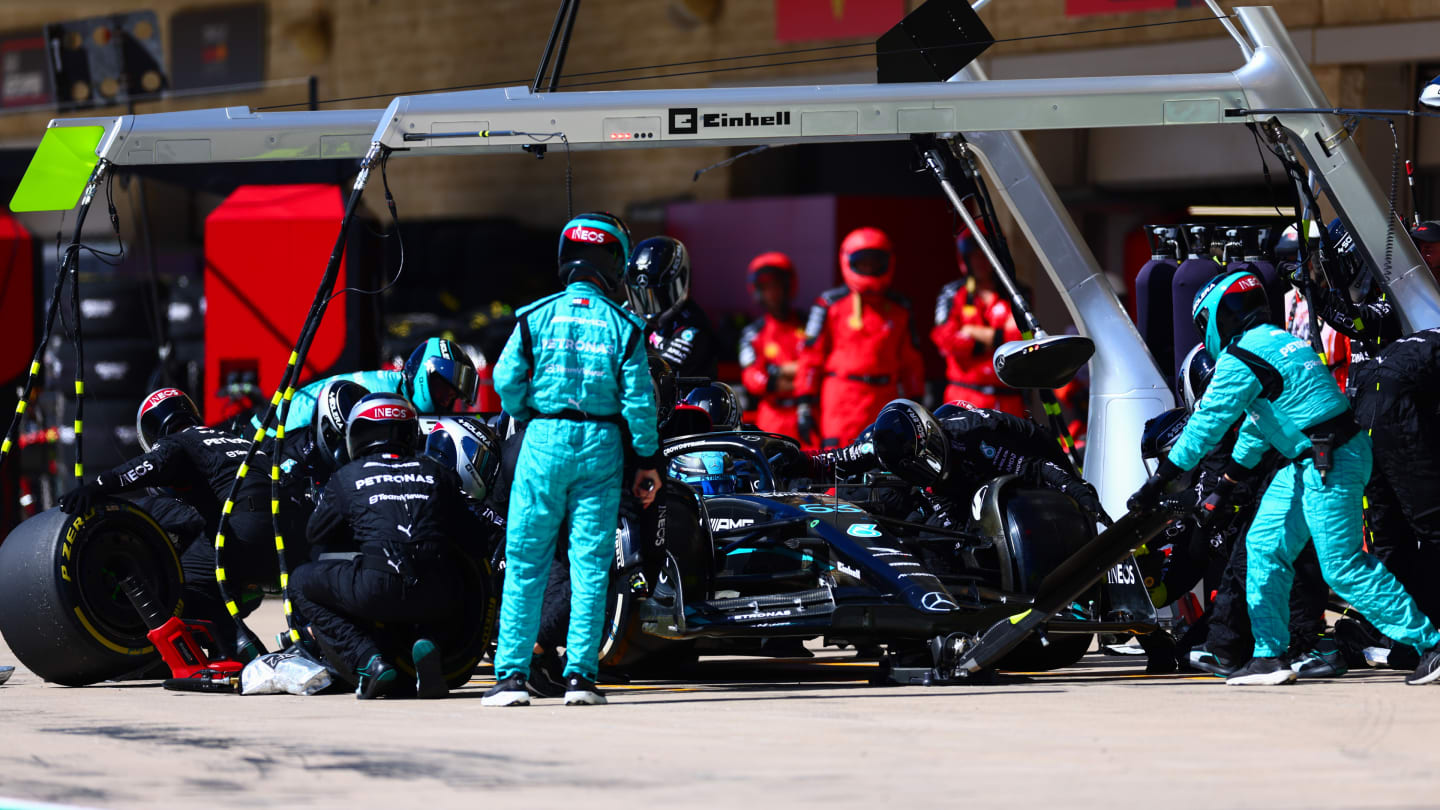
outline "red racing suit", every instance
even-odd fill
[[[900,396],[919,398],[924,394],[924,365],[914,333],[909,301],[893,291],[861,294],[842,287],[823,292],[812,307],[806,323],[806,336],[797,379],[797,393],[802,397],[819,399],[818,425],[824,447],[847,446],[872,422],[884,404]]]
[[[1021,417],[1025,416],[1024,402],[1020,392],[1004,386],[995,374],[992,359],[997,344],[1021,339],[1021,333],[1013,317],[1009,303],[992,290],[977,290],[965,279],[948,283],[941,291],[937,300],[931,338],[945,360],[947,373],[946,402],[964,400],[979,408],[1000,410]],[[963,331],[967,325],[1000,329],[995,345],[987,345],[965,335]]]
[[[782,392],[776,389],[780,378],[779,366],[799,362],[805,339],[804,325],[797,313],[792,312],[783,321],[768,314],[750,324],[743,330],[739,347],[739,360],[742,370],[742,381],[746,390],[759,401],[755,422],[761,430],[798,438],[796,407],[799,401],[795,391]]]

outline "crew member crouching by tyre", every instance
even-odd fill
[[[91,509],[100,497],[155,487],[169,488],[177,498],[195,509],[204,520],[205,538],[195,540],[183,551],[185,617],[212,621],[217,637],[243,662],[261,652],[253,639],[241,639],[216,586],[217,557],[213,540],[217,532],[222,508],[252,442],[229,433],[203,426],[199,411],[189,396],[175,388],[158,389],[143,400],[137,415],[137,433],[144,453],[62,496],[60,506],[68,514],[81,514]],[[265,475],[247,475],[233,503],[223,558],[227,585],[239,609],[238,619],[252,612],[264,597],[262,587],[277,582],[279,574],[270,504],[270,483]],[[285,527],[294,518],[291,510],[280,510],[282,536],[299,538],[299,533]],[[304,560],[304,543],[297,542],[286,548],[287,559]],[[271,462],[263,451],[250,462],[253,469],[267,469]]]
[[[292,603],[320,640],[344,660],[330,662],[350,667],[357,675],[357,699],[372,699],[388,694],[397,684],[399,673],[392,661],[382,654],[376,623],[434,626],[444,621],[463,597],[463,583],[452,559],[455,528],[469,521],[458,477],[433,459],[416,455],[419,419],[409,401],[395,394],[368,394],[355,405],[347,422],[346,443],[352,460],[329,479],[307,527],[311,542],[331,549],[349,545],[360,553],[346,559],[325,559],[300,566],[288,580]],[[417,694],[423,698],[444,697],[448,690],[442,673],[440,652],[431,640],[421,637],[412,644]]]

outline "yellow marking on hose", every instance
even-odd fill
[[[27,405],[26,401],[21,400],[17,403],[17,407],[16,411],[17,415],[22,414],[25,412]]]
[[[239,610],[237,604],[232,600],[226,602],[226,608],[232,617],[238,617]]]
[[[282,394],[281,390],[277,390],[273,396],[271,402],[272,407],[278,406],[281,400]]]
[[[294,386],[289,386],[291,387],[287,387],[285,394],[285,400],[287,401],[291,400],[295,391]]]
[[[288,365],[292,368],[298,364],[298,352],[292,350],[291,354],[288,361]]]
[[[279,501],[273,498],[271,502],[271,507],[272,515],[278,515],[279,509]]]
[[[1319,356],[1322,362],[1323,363],[1328,365],[1328,357],[1326,352],[1319,352]]]
[[[258,442],[262,440],[265,435],[265,431],[263,427],[257,430],[251,442]]]
[[[74,466],[74,476],[78,479],[83,477],[83,463],[77,462]]]
[[[288,587],[288,573],[282,573],[280,579],[282,591],[283,590]],[[288,605],[288,597],[286,601]]]
[[[40,372],[41,364],[37,361],[33,361],[30,370],[30,374],[33,376],[38,376]]]
[[[273,464],[271,470],[271,479],[275,480],[279,478],[279,469],[278,464]]]
[[[222,583],[226,582],[227,578],[225,570],[223,567],[216,567],[216,578],[218,582]]]
[[[1362,320],[1357,316],[1353,321],[1355,328],[1360,331],[1363,331],[1364,327]]]
[[[243,479],[247,476],[248,472],[248,463],[242,463],[238,469],[237,478]]]
[[[1061,411],[1060,405],[1057,403],[1046,402],[1044,404],[1044,408],[1047,414],[1056,416],[1060,415]]]
[[[77,419],[74,423],[74,432],[77,436],[83,433],[83,420]]]
[[[282,536],[277,534],[275,537],[275,543],[277,552],[284,552],[284,544]]]
[[[1022,332],[1022,339],[1029,340],[1033,338],[1034,334],[1032,331],[1027,330]]]
[[[284,612],[287,617],[292,615],[292,607],[288,599],[284,601]]]
[[[12,442],[9,438],[5,438],[0,445],[0,455],[7,454],[10,450],[12,446]]]
[[[1362,496],[1362,509],[1369,509],[1368,496]]]
[[[1009,620],[1012,625],[1017,624],[1022,621],[1033,611],[1030,608],[1025,611],[1009,618]]]
[[[76,380],[74,386],[75,384],[75,391],[77,396],[84,396],[84,383],[80,380]]]
[[[293,628],[289,630],[289,634],[292,641],[297,642],[301,640],[300,634]]]
[[[223,533],[217,533],[215,544],[216,548],[219,549],[223,548],[225,540],[225,537]]]
[[[285,432],[284,424],[279,424],[276,428],[276,441],[283,440]]]
[[[222,512],[227,515],[231,513],[233,508],[233,502],[234,501],[227,499],[223,505]]]

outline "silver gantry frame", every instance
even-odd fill
[[[1409,238],[1396,238],[1390,266],[1384,257],[1391,226],[1404,233],[1339,120],[1321,112],[1239,115],[1226,111],[1331,107],[1272,7],[1237,8],[1243,65],[1226,73],[989,81],[973,64],[946,83],[874,84],[533,93],[525,87],[395,97],[386,109],[260,113],[241,107],[114,117],[53,120],[50,127],[103,126],[97,156],[115,166],[363,158],[376,144],[396,155],[511,153],[542,141],[559,146],[561,132],[571,149],[627,149],[690,146],[740,146],[906,139],[915,134],[965,135],[1059,291],[1080,331],[1094,339],[1086,477],[1097,486],[1108,512],[1122,514],[1126,497],[1146,476],[1138,448],[1140,424],[1174,404],[1165,380],[1035,158],[1018,133],[1027,130],[1232,124],[1273,121],[1281,127],[1384,279],[1410,330],[1440,326],[1440,290]]]

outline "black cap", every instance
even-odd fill
[[[1432,221],[1426,221],[1417,225],[1410,230],[1410,234],[1413,240],[1417,242],[1427,242],[1431,243],[1440,242],[1440,222]]]

